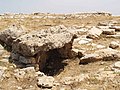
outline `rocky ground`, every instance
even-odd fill
[[[35,13],[30,15],[26,14],[5,14],[0,16],[0,40],[2,41],[0,47],[0,90],[119,90],[120,88],[120,39],[119,41],[120,35],[120,16],[112,16],[107,13],[101,13],[67,14],[51,14]],[[38,71],[37,67],[32,64],[25,63],[30,60],[34,61],[34,59],[28,59],[28,55],[29,56],[35,59],[43,54],[37,52],[45,47],[50,50],[55,49],[60,50],[59,54],[64,55],[62,56],[68,55],[68,57],[63,59],[63,58],[56,57],[56,52],[50,53],[50,56],[54,56],[47,59],[45,66],[42,70]],[[32,40],[35,42],[36,36],[35,38],[26,39],[27,36],[35,35],[43,37],[44,32],[48,33],[45,39],[39,39],[42,40],[42,44],[38,42],[37,49],[33,51],[30,49],[34,46],[30,45],[31,48],[27,48],[32,42],[28,42]],[[65,45],[70,41],[74,34],[76,38],[73,41],[72,48],[68,48],[69,44]],[[24,58],[16,60],[13,60],[16,54],[12,54],[18,52],[20,58],[22,54]],[[29,45],[23,48],[26,50],[19,49],[21,43],[24,47],[24,45]],[[71,58],[72,54],[69,52],[73,51],[74,57]],[[70,53],[70,56],[68,54],[64,54],[66,51]],[[6,29],[8,33],[3,33]],[[38,30],[43,29],[43,32]],[[44,46],[44,43],[49,45]],[[43,56],[48,54],[44,53]],[[19,34],[15,34],[19,31]],[[23,43],[26,41],[27,39],[27,43]],[[48,30],[49,32],[45,31],[44,30]],[[44,51],[47,52],[46,48]],[[35,32],[39,32],[40,36],[39,34]],[[62,43],[61,39],[64,41]],[[19,40],[23,40],[21,42]],[[30,52],[27,51],[31,50]],[[41,58],[44,60],[46,59]],[[61,36],[58,35],[61,34]],[[52,36],[51,34],[52,31]]]

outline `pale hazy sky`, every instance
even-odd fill
[[[15,13],[24,13],[41,12],[58,13],[69,13],[82,12],[101,11],[105,11],[110,12],[115,15],[120,15],[120,0],[0,0],[0,13],[10,12]]]

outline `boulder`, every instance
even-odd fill
[[[88,38],[94,39],[99,38],[103,31],[101,29],[94,27],[92,28],[88,31],[87,39]]]
[[[18,27],[14,25],[10,27],[9,28],[4,30],[0,32],[0,41],[4,43],[9,46],[12,46],[13,41],[22,35],[26,34],[27,32],[28,31],[24,30],[24,27]]]
[[[119,47],[119,43],[114,41],[112,41],[109,46],[110,48],[115,49]]]

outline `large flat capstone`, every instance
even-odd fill
[[[65,44],[71,43],[74,35],[70,33],[66,30],[62,29],[50,29],[46,30],[40,30],[31,32],[27,34],[23,35],[20,37],[19,37],[15,40],[14,40],[12,48],[12,50],[18,53],[23,55],[24,56],[33,56],[39,52],[46,52],[53,49],[61,48],[65,46]]]

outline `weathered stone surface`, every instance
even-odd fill
[[[23,30],[23,28],[22,27],[18,27],[14,25],[12,26],[7,29],[0,32],[0,41],[1,41],[9,46],[11,46],[13,42],[13,40],[14,40],[22,35],[27,33],[27,31]]]
[[[102,30],[95,27],[94,27],[92,28],[88,31],[87,39],[88,38],[95,39],[99,38],[103,31]]]
[[[115,49],[119,47],[119,43],[114,41],[112,41],[109,46],[110,48]]]
[[[54,78],[51,76],[41,76],[43,77],[38,77],[37,79],[38,83],[37,81],[38,86],[45,88],[52,88],[54,83]]]
[[[64,29],[57,29],[59,30],[55,29],[56,30],[52,29],[48,29],[50,30],[43,30],[30,32],[29,34],[24,35],[20,37],[15,40],[12,47],[13,51],[15,51],[23,55],[24,56],[33,56],[39,52],[41,51],[45,52],[53,49],[65,47],[63,46],[68,43],[72,43],[73,37],[74,35],[70,33]]]

